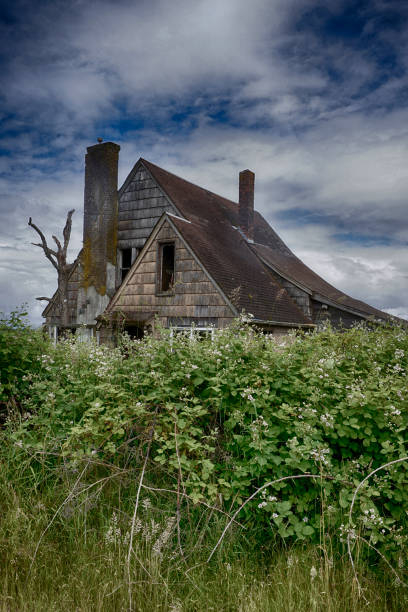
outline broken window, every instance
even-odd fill
[[[121,254],[121,281],[123,282],[132,265],[132,249],[130,248],[125,248],[127,249],[122,249]]]
[[[161,258],[161,262],[160,287],[160,291],[164,292],[169,291],[173,288],[174,283],[175,261],[175,244],[162,244],[160,250]]]

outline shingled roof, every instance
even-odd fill
[[[244,311],[253,315],[256,320],[305,326],[312,325],[312,321],[300,310],[290,297],[285,289],[280,285],[260,262],[258,257],[249,247],[247,242],[238,230],[227,223],[218,223],[201,222],[197,220],[187,223],[179,218],[168,215],[184,239],[205,267],[208,272],[227,297],[231,299],[238,312]]]
[[[193,222],[188,229],[185,223],[180,229],[190,242],[192,246],[202,253],[202,260],[221,287],[226,288],[226,293],[235,286],[240,285],[242,294],[240,306],[261,319],[267,320],[272,311],[279,321],[294,321],[295,310],[289,307],[289,302],[294,305],[287,293],[279,293],[279,285],[265,275],[264,264],[288,280],[302,288],[318,301],[327,301],[339,308],[354,311],[364,317],[373,317],[391,320],[391,316],[359,300],[354,299],[327,282],[302,262],[287,246],[259,213],[255,211],[254,220],[254,244],[247,242],[236,228],[238,227],[238,203],[234,202],[187,181],[145,160],[140,160],[183,217]],[[295,306],[299,324],[312,322]],[[275,297],[276,304],[272,305],[270,301],[269,289]],[[268,297],[265,293],[266,281],[268,288]],[[250,250],[256,258],[250,257]]]

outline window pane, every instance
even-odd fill
[[[122,259],[121,260],[121,278],[122,282],[123,282],[127,274],[130,269],[132,261],[132,248],[122,249],[121,255]]]
[[[131,266],[132,250],[131,248],[127,248],[122,250],[122,268],[130,268]]]
[[[174,244],[167,244],[162,246],[162,262],[161,268],[162,272],[161,285],[161,291],[167,291],[173,287],[174,279],[174,261],[175,249]]]

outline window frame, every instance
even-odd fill
[[[212,326],[210,327],[199,326],[197,327],[193,325],[188,327],[176,326],[170,326],[170,339],[172,340],[175,334],[183,334],[191,340],[198,339],[202,338],[208,335],[213,341],[214,337],[215,331],[216,328]]]
[[[167,240],[158,242],[157,249],[156,281],[156,296],[170,296],[175,294],[176,263],[176,244],[175,240]],[[165,246],[173,246],[174,250],[173,280],[173,284],[169,289],[165,290],[162,289],[162,282],[163,260],[163,250]]]
[[[123,283],[132,266],[133,260],[133,249],[130,247],[126,247],[128,248],[120,249],[120,280],[121,284]],[[123,263],[123,257],[124,251],[130,251],[130,263],[129,267],[124,267]],[[126,271],[125,275],[124,271]]]

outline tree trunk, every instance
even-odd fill
[[[70,238],[72,225],[72,216],[75,210],[70,210],[67,215],[66,223],[63,232],[64,241],[62,246],[58,238],[55,236],[52,237],[57,246],[57,252],[49,247],[43,233],[32,221],[31,216],[28,223],[37,232],[41,239],[41,243],[32,243],[33,245],[43,249],[45,255],[57,271],[58,277],[58,285],[57,302],[60,321],[60,327],[65,328],[69,328],[72,322],[70,318],[68,295],[68,280],[71,266],[66,263],[67,250]],[[41,297],[36,299],[46,300],[51,301],[50,298]]]

